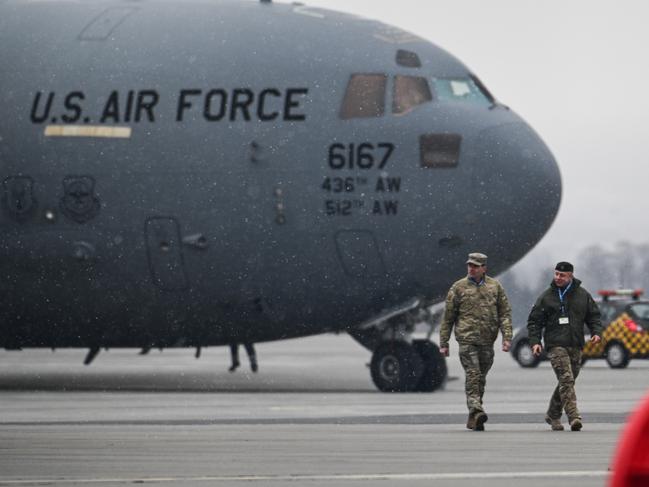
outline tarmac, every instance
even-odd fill
[[[449,362],[449,379],[444,389],[433,393],[390,394],[378,392],[371,381],[367,365],[371,354],[346,335],[326,335],[256,345],[261,370],[254,375],[241,352],[242,368],[230,374],[228,347],[205,348],[199,361],[191,349],[152,350],[146,357],[127,349],[102,351],[91,366],[82,365],[86,350],[56,350],[0,351],[0,486],[68,485],[73,486],[173,485],[262,486],[495,486],[606,486],[615,447],[629,413],[649,389],[649,360],[634,360],[623,370],[611,370],[603,360],[587,362],[577,381],[577,397],[584,421],[582,432],[552,432],[542,418],[557,380],[547,362],[534,369],[522,369],[507,353],[499,352],[488,378],[484,404],[489,415],[485,432],[467,431],[463,374],[453,342]]]

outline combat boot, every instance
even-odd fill
[[[488,418],[487,414],[485,412],[481,411],[475,414],[475,424],[474,431],[484,431],[484,423],[487,422]]]
[[[564,426],[562,424],[560,419],[555,419],[551,418],[548,414],[545,417],[545,422],[550,425],[552,430],[555,431],[562,431],[564,430]]]
[[[582,426],[581,418],[577,417],[570,421],[570,426],[572,431],[579,431],[581,430],[583,425]]]
[[[475,417],[473,413],[469,413],[466,425],[466,428],[470,430],[474,430],[475,428]]]

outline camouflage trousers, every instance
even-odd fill
[[[554,391],[550,401],[547,413],[550,418],[555,419],[560,419],[564,410],[570,422],[576,418],[580,418],[580,414],[577,407],[577,402],[574,385],[580,370],[581,364],[582,353],[581,349],[576,348],[552,347],[547,354],[558,380],[558,384]]]
[[[485,389],[487,374],[493,364],[494,356],[493,344],[488,345],[459,344],[459,355],[461,363],[465,371],[465,390],[468,410],[471,415],[476,414],[478,412],[484,412],[482,401]]]

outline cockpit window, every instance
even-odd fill
[[[470,74],[470,78],[483,95],[488,99],[491,104],[495,104],[497,103],[495,99],[488,89],[486,87],[476,75]]]
[[[488,106],[493,105],[493,98],[486,92],[481,89],[474,79],[470,78],[454,78],[448,79],[434,78],[433,83],[437,97],[442,101],[457,101],[475,103]]]
[[[400,66],[412,68],[417,68],[421,67],[421,62],[419,56],[415,52],[399,49],[396,55],[396,63]]]
[[[349,80],[343,101],[340,115],[342,119],[381,117],[385,110],[385,101],[387,78],[386,74],[353,74]]]
[[[398,76],[394,77],[394,87],[392,112],[397,115],[402,115],[407,113],[419,105],[432,101],[432,95],[426,78],[410,76]]]

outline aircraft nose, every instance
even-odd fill
[[[534,131],[522,120],[483,129],[478,135],[475,173],[472,179],[477,203],[477,212],[489,226],[486,231],[492,234],[492,241],[496,243],[496,250],[507,256],[507,264],[513,263],[520,258],[538,242],[551,226],[559,209],[562,191],[561,178],[557,163],[546,145]]]

